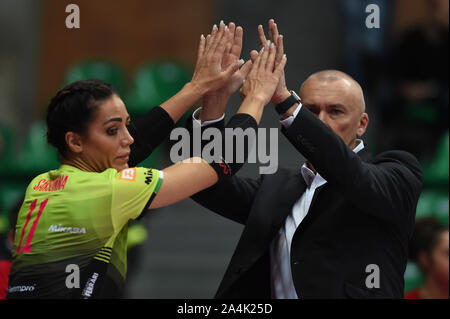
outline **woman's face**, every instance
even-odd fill
[[[82,143],[82,151],[80,155],[85,163],[91,168],[99,172],[106,170],[108,168],[114,168],[119,171],[128,168],[128,163],[130,152],[130,146],[134,141],[127,128],[130,121],[130,117],[122,100],[114,93],[111,97],[104,101],[98,106],[96,118],[89,126],[85,136],[81,137]]]
[[[431,253],[431,259],[429,272],[434,275],[437,280],[444,285],[448,287],[449,281],[449,230],[441,233],[438,239],[434,248]]]

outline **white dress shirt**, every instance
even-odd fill
[[[198,126],[206,126],[220,121],[224,119],[225,115],[224,113],[220,118],[214,120],[210,120],[201,122],[200,119],[200,112],[202,108],[200,107],[199,107],[192,113],[193,122],[198,124]]]
[[[308,213],[314,194],[317,188],[327,183],[327,182],[319,173],[315,174],[305,163],[301,168],[301,174],[307,186],[306,190],[294,205],[291,212],[287,217],[285,223],[271,244],[270,251],[271,291],[272,298],[279,299],[298,299],[292,278],[290,252],[292,239],[297,228]],[[303,105],[299,104],[298,108],[295,110],[294,115],[280,121],[283,126],[287,128],[291,125]],[[358,145],[352,150],[356,153],[365,147],[361,139]]]

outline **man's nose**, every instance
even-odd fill
[[[318,115],[318,118],[323,122],[326,124],[326,112],[322,111],[320,111]]]
[[[330,125],[328,123],[329,119],[328,115],[326,111],[322,111],[318,114],[318,118],[328,127],[330,127]]]

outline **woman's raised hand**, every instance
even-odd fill
[[[225,58],[233,44],[233,34],[225,24],[222,21],[218,29],[215,24],[211,33],[206,38],[202,35],[199,44],[197,62],[191,83],[200,88],[205,94],[213,90],[215,90],[223,86],[229,81],[231,77],[239,68],[239,60],[229,65],[226,69],[222,70],[222,66]]]

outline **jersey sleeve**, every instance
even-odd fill
[[[125,169],[119,172],[115,172],[113,177],[112,186],[113,191],[112,198],[112,216],[116,225],[121,226],[128,222],[131,219],[136,219],[151,202],[156,195],[161,185],[163,178],[163,172],[158,170],[139,167]]]

